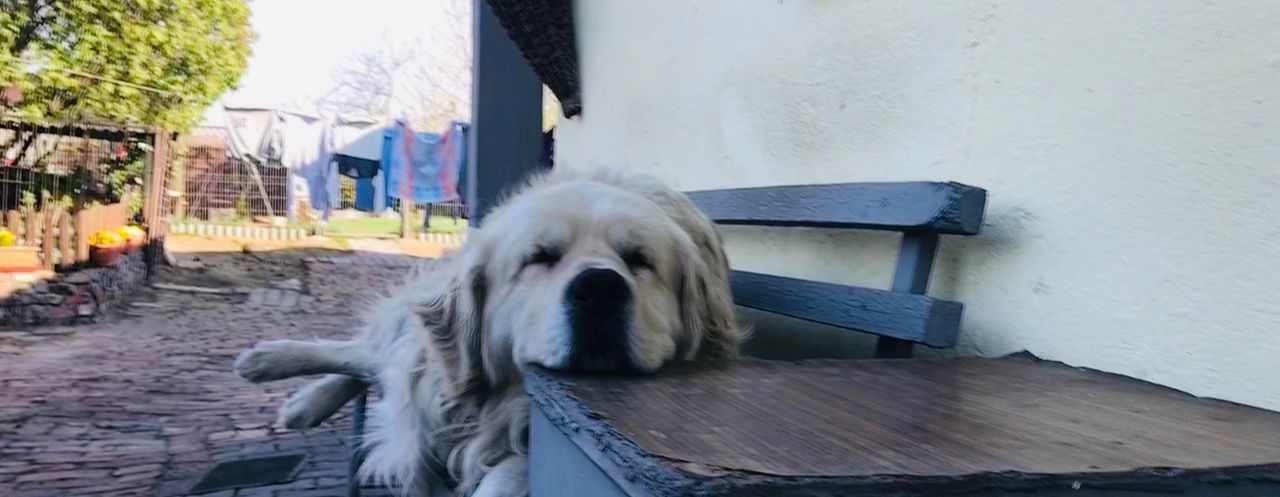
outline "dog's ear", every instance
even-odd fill
[[[682,320],[685,328],[678,352],[683,359],[699,358],[715,360],[735,358],[746,332],[738,323],[729,285],[729,271],[727,261],[720,248],[718,236],[713,231],[708,239],[715,245],[695,248],[691,244],[686,250],[682,250],[683,270],[679,292]]]
[[[460,397],[482,396],[488,389],[482,353],[483,347],[482,319],[487,291],[487,284],[482,265],[476,262],[480,259],[469,253],[462,253],[448,259],[437,262],[450,268],[435,276],[443,281],[429,299],[419,305],[417,313],[440,354],[455,393]]]
[[[684,359],[705,358],[730,358],[736,356],[740,345],[748,333],[737,321],[729,283],[729,266],[720,235],[711,221],[683,194],[667,187],[650,177],[633,175],[613,178],[613,182],[622,187],[638,193],[658,205],[685,235],[677,245],[683,270],[677,288],[685,332],[678,342],[677,356]]]
[[[451,290],[450,303],[447,310],[456,358],[456,365],[453,371],[456,391],[461,397],[483,396],[488,390],[489,382],[485,373],[483,350],[483,315],[488,286],[482,264],[469,264],[458,274]]]

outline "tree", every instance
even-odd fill
[[[417,130],[440,131],[452,120],[468,120],[470,113],[472,50],[471,27],[471,2],[466,0],[439,0],[440,17],[426,36],[406,43],[397,43],[385,39],[380,43],[355,54],[334,75],[334,87],[315,103],[321,111],[345,113],[377,118],[406,118]]]
[[[384,44],[384,48],[370,49],[354,54],[333,75],[333,87],[315,103],[321,112],[334,112],[365,117],[391,118],[396,102],[396,80],[406,78],[405,68],[414,57],[411,47],[401,47]]]
[[[0,85],[16,84],[24,93],[24,100],[6,111],[26,120],[59,121],[90,119],[158,126],[177,131],[186,131],[198,122],[204,109],[221,94],[234,87],[246,67],[254,34],[249,25],[249,10],[246,0],[0,0]]]

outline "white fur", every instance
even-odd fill
[[[612,270],[622,276],[633,297],[627,311],[609,315],[628,331],[622,344],[632,369],[649,373],[674,360],[719,360],[733,357],[745,333],[736,322],[728,286],[728,264],[715,228],[685,197],[648,177],[609,172],[580,175],[561,171],[539,179],[496,209],[457,255],[414,272],[403,287],[369,310],[365,325],[350,342],[269,341],[257,344],[236,362],[237,373],[251,381],[268,381],[305,374],[330,374],[297,392],[281,409],[281,423],[290,427],[314,427],[375,380],[383,396],[373,405],[366,437],[368,452],[360,472],[362,479],[396,485],[408,494],[440,486],[452,488],[455,495],[475,497],[526,496],[527,401],[519,383],[530,364],[553,369],[568,369],[574,336],[563,295],[573,278],[589,267]],[[552,264],[529,264],[530,255],[538,247],[553,247],[561,257]],[[641,249],[651,266],[628,264],[625,252]],[[606,370],[624,366],[589,357],[582,367]]]

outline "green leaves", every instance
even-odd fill
[[[205,108],[221,94],[234,87],[246,67],[254,34],[249,25],[249,10],[246,0],[0,0],[0,11],[10,14],[0,18],[0,84],[16,82],[28,97],[14,112],[25,118],[56,120],[96,119],[159,126],[182,132],[197,124]],[[34,74],[26,74],[27,62],[35,61],[44,69]],[[133,86],[86,77],[79,72],[139,85]]]

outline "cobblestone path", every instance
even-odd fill
[[[152,290],[115,317],[99,324],[0,333],[0,497],[95,495],[185,496],[194,484],[218,462],[281,453],[306,453],[307,461],[295,480],[286,484],[207,494],[276,497],[345,495],[349,428],[346,409],[326,426],[303,432],[274,428],[275,410],[288,393],[306,381],[299,379],[264,385],[251,385],[234,376],[230,367],[236,355],[257,340],[272,338],[330,338],[348,335],[364,302],[401,280],[407,264],[423,260],[383,253],[326,255],[280,253],[265,255],[223,255],[205,258],[205,263],[220,258],[273,259],[265,272],[289,269],[291,277],[274,286],[264,280],[260,290],[221,294]],[[168,270],[160,276],[191,284],[191,265]],[[364,495],[387,495],[385,490],[371,489]],[[251,266],[241,272],[255,273]]]

